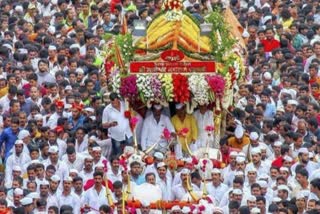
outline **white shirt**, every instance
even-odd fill
[[[62,205],[68,205],[72,206],[74,214],[80,214],[80,199],[75,193],[71,192],[70,194],[66,196],[62,193],[58,199],[58,203],[60,209]]]
[[[77,153],[81,153],[85,151],[87,149],[88,145],[88,137],[85,137],[81,143],[78,142],[78,140],[76,140],[75,145],[75,149]]]
[[[83,170],[79,173],[79,175],[83,180],[84,185],[88,180],[93,178],[94,169],[93,171],[92,169],[92,171],[88,173]]]
[[[48,122],[46,123],[46,127],[47,126],[51,129],[52,129],[56,128],[57,124],[57,120],[61,117],[60,114],[59,116],[56,112],[50,116]],[[62,116],[64,117],[68,117],[68,114],[64,112],[63,111],[63,115]]]
[[[116,181],[122,181],[122,178],[120,168],[117,173],[118,174],[114,174],[112,170],[113,169],[111,169],[107,171],[107,176],[108,180],[109,180],[113,183]]]
[[[175,132],[175,130],[171,122],[169,117],[161,114],[159,122],[156,121],[152,113],[151,115],[147,116],[147,117],[144,121],[142,130],[141,143],[142,150],[145,150],[151,146],[155,143],[158,142],[163,145],[167,145],[167,142],[161,137],[164,129],[166,128],[171,132],[169,133]]]
[[[13,167],[16,166],[20,166],[22,170],[23,169],[23,165],[31,161],[31,159],[29,155],[23,152],[18,156],[15,153],[15,149],[14,149],[14,153],[9,156],[6,162],[5,175],[5,184],[7,188],[10,188],[12,183],[12,175]],[[14,148],[16,147],[12,147]]]
[[[157,183],[159,186],[162,192],[162,200],[169,201],[171,201],[173,199],[172,196],[172,179],[166,179],[166,181],[159,178],[158,180],[157,178]]]
[[[175,200],[182,200],[182,198],[189,192],[181,185],[183,184],[179,184],[175,186],[172,189],[172,198]],[[198,187],[196,185],[192,184],[191,184],[193,191],[200,191]]]
[[[259,167],[258,168],[252,163],[254,162],[249,162],[251,163],[247,164],[245,171],[245,174],[247,174],[248,169],[253,169],[254,167],[257,171],[257,174],[258,176],[264,174],[269,174],[270,170],[270,166],[272,165],[268,165],[263,161],[261,159],[261,163]]]
[[[210,196],[214,197],[216,201],[216,204],[219,204],[225,192],[229,189],[228,186],[222,183],[216,187],[212,185],[214,184],[211,183],[209,183],[205,186],[207,186],[207,190]]]
[[[95,187],[92,187],[85,192],[84,197],[83,203],[86,205],[88,205],[93,208],[97,210],[99,210],[99,208],[100,206],[105,204],[108,205],[108,200],[106,196],[106,190],[103,186],[99,193],[96,191]]]
[[[201,110],[196,110],[193,114],[197,122],[198,132],[198,141],[200,141],[200,145],[201,147],[205,147],[208,140],[211,140],[209,141],[213,142],[213,134],[211,134],[211,138],[209,139],[208,139],[209,137],[207,131],[205,130],[206,126],[211,125],[209,126],[214,126],[214,122],[213,113],[211,110],[207,110],[203,115],[200,111]]]
[[[103,112],[102,120],[102,124],[116,121],[117,125],[113,127],[108,128],[108,133],[111,138],[117,141],[123,141],[127,138],[128,138],[132,137],[132,133],[130,127],[129,120],[125,117],[124,112],[125,114],[125,106],[123,102],[121,102],[120,107],[120,112],[116,109],[110,104],[106,106]]]
[[[9,111],[10,107],[10,101],[8,97],[8,95],[6,95],[0,99],[0,104],[3,108],[3,111],[1,112],[5,112]],[[15,97],[14,99],[16,99]]]
[[[44,166],[45,164],[45,168],[49,165],[53,165],[55,166],[56,170],[56,174],[60,177],[61,181],[68,176],[69,176],[69,171],[67,167],[62,161],[58,160],[58,163],[56,164],[55,165],[51,163],[50,158],[46,159],[48,160],[43,161]],[[60,182],[61,184],[63,183],[61,182]]]
[[[63,155],[62,160],[63,164],[64,162],[67,167],[68,167],[69,171],[72,169],[76,169],[79,173],[83,168],[84,164],[84,160],[82,156],[77,153],[76,156],[76,158],[74,162],[72,164],[68,159],[68,158],[67,154]]]

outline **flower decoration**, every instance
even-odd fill
[[[203,171],[201,172],[205,172],[206,166],[206,164],[209,162],[205,159],[203,160],[202,161],[202,166],[199,168]]]
[[[205,131],[210,132],[214,131],[214,126],[212,125],[208,125],[205,127]]]
[[[124,112],[124,114],[125,118],[130,119],[131,119],[131,114],[130,110],[128,110]]]
[[[118,69],[116,69],[112,71],[110,75],[110,82],[112,83],[111,85],[112,91],[119,94],[120,92],[120,87],[121,83],[120,72]]]
[[[163,131],[162,135],[165,140],[168,141],[171,139],[171,135],[170,131],[166,128],[164,128]]]
[[[208,74],[206,77],[207,82],[211,89],[217,97],[222,98],[224,93],[225,85],[225,81],[223,77],[219,75],[209,76]]]
[[[184,103],[188,101],[189,101],[190,97],[189,85],[187,76],[179,74],[173,74],[172,77],[173,87],[174,101],[178,103]]]
[[[209,96],[208,92],[210,88],[206,80],[205,81],[205,76],[200,74],[194,74],[189,77],[189,88],[191,92],[193,95],[193,100],[199,104],[208,104],[209,102]]]
[[[203,205],[202,205],[198,207],[199,211],[201,212],[205,210],[205,206]]]
[[[134,130],[136,126],[139,121],[138,117],[132,117],[130,120],[130,125],[132,129],[133,130]]]
[[[139,94],[142,101],[146,103],[148,100],[153,99],[154,95],[152,89],[151,83],[151,79],[150,75],[146,75],[140,74],[142,75],[137,75],[137,86],[139,90]]]
[[[137,77],[134,75],[130,75],[132,76],[128,76],[121,79],[120,92],[121,96],[127,98],[128,98],[129,102],[133,102],[137,99],[138,95],[137,81]]]
[[[178,10],[182,8],[182,1],[180,0],[165,0],[162,7],[163,10]]]
[[[192,164],[197,165],[198,164],[198,160],[197,159],[194,155],[190,158],[192,158]]]
[[[163,94],[165,98],[168,102],[172,102],[173,100],[173,89],[172,78],[171,74],[161,74],[160,73],[159,78],[162,84],[162,89],[164,94]]]
[[[127,165],[127,160],[125,158],[121,158],[119,161],[119,165],[123,167],[123,171],[127,172],[126,171],[128,170]]]
[[[102,163],[104,166],[104,172],[106,173],[108,170],[107,165],[107,161],[105,158],[102,162]]]
[[[164,100],[164,98],[162,94],[162,86],[161,82],[158,77],[158,75],[152,75],[150,79],[151,89],[153,93],[154,99],[157,100]]]
[[[189,129],[187,128],[183,128],[178,132],[178,136],[186,137],[187,133],[188,135]]]
[[[106,59],[105,64],[104,62],[104,67],[106,75],[107,77],[111,72],[111,71],[115,64],[114,61],[113,61]]]

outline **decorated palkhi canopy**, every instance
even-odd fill
[[[182,8],[182,3],[177,0],[168,0],[164,2],[163,9],[150,23],[146,24],[138,21],[132,32],[126,32],[116,36],[106,45],[107,53],[104,67],[110,83],[110,88],[128,100],[132,107],[152,102],[167,103],[171,102],[188,103],[192,106],[214,103],[218,109],[226,109],[232,104],[233,88],[242,77],[244,72],[243,59],[244,42],[239,35],[239,24],[233,23],[229,25],[226,21],[238,22],[229,8],[223,11],[217,9],[208,14],[202,24],[191,14]],[[224,18],[227,14],[228,19]]]

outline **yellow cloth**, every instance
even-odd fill
[[[280,19],[280,23],[283,25],[283,29],[285,30],[289,29],[289,28],[292,24],[294,20],[292,19],[294,18],[290,18],[290,19],[283,21],[285,20]]]
[[[241,149],[246,145],[250,143],[250,138],[248,136],[244,135],[239,143],[236,138],[237,137],[230,137],[228,140],[228,145],[233,148]]]
[[[171,120],[177,134],[184,128],[188,128],[189,131],[188,132],[185,137],[181,136],[179,136],[179,142],[181,143],[182,149],[185,152],[187,152],[186,142],[188,144],[197,140],[198,135],[198,131],[197,127],[196,120],[193,115],[191,115],[187,114],[184,120],[185,121],[181,121],[179,117],[176,115],[171,118]]]
[[[8,87],[3,87],[5,88],[0,89],[0,98],[4,96],[8,93]]]

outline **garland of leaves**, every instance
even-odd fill
[[[229,66],[232,66],[234,60],[232,59],[225,58],[226,53],[230,52],[237,41],[233,38],[232,37],[230,33],[228,24],[225,20],[220,9],[217,8],[206,17],[206,22],[213,24],[212,29],[213,29],[210,36],[211,42],[211,44],[213,48],[211,53],[214,57],[217,62],[220,62],[224,64],[226,68],[226,70],[222,70],[223,74],[225,74],[225,71],[226,73]]]
[[[119,44],[119,49],[121,50],[121,54],[123,58],[124,63],[126,64],[131,62],[133,58],[135,50],[135,48],[133,45],[133,41],[132,34],[128,33],[124,35],[121,34],[117,35],[115,41],[118,46]]]

